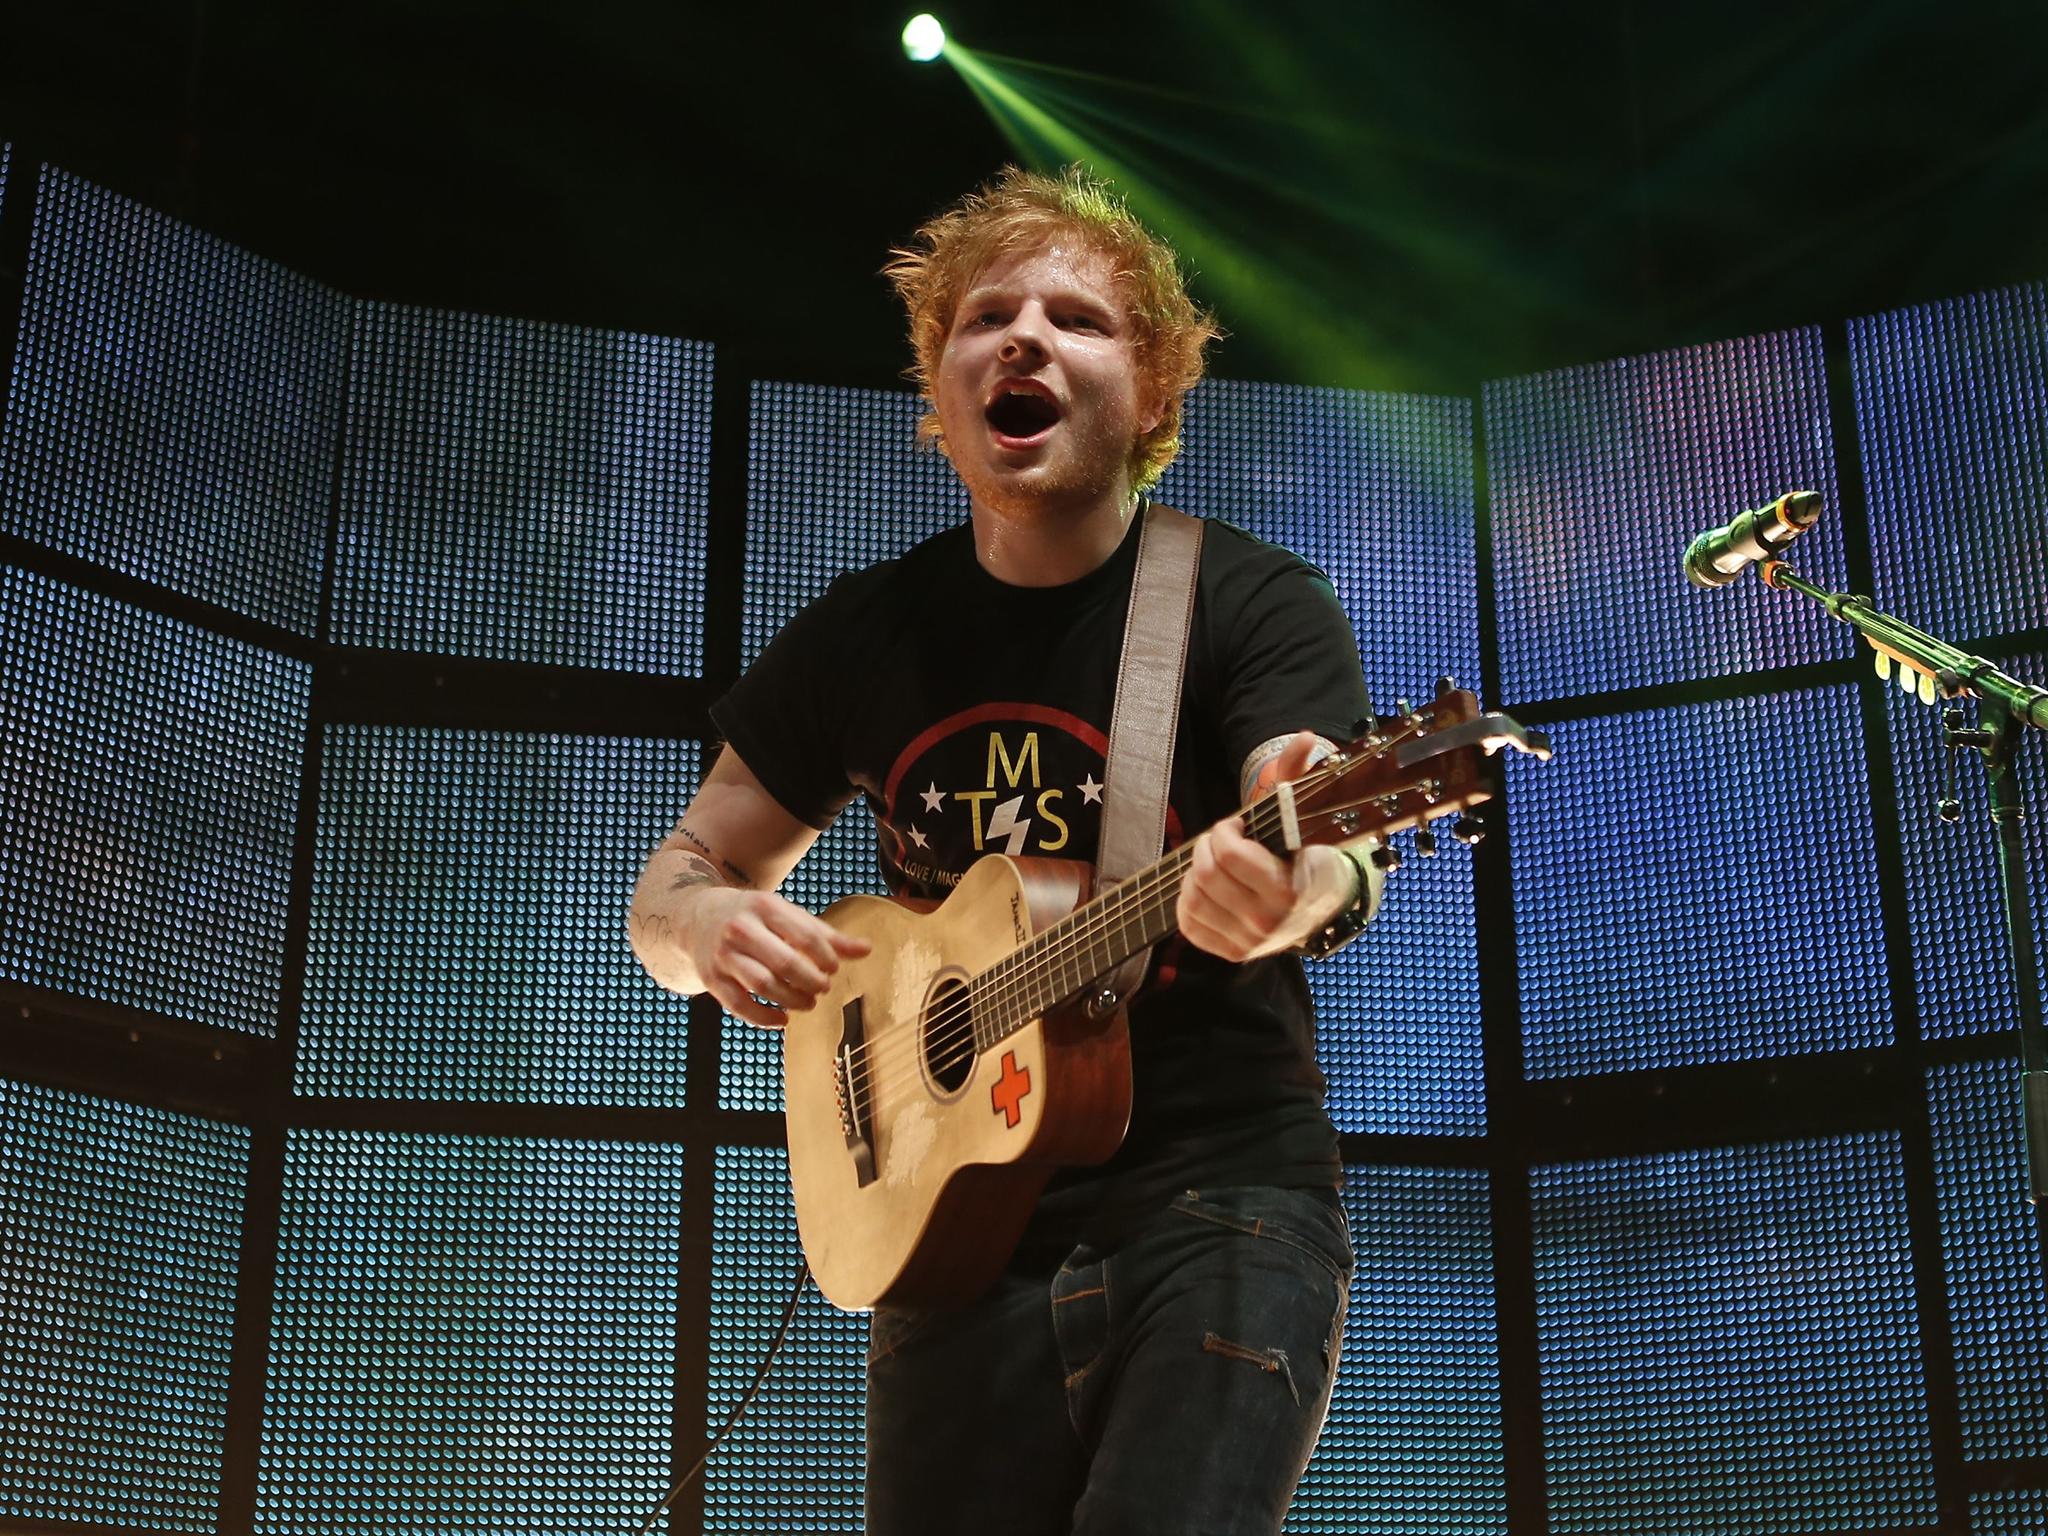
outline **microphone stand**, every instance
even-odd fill
[[[2027,727],[2048,731],[2048,691],[2006,675],[1989,660],[1965,652],[1874,608],[1868,597],[1830,592],[1806,581],[1779,560],[1767,559],[1758,566],[1760,578],[1774,589],[1796,591],[1820,603],[1833,616],[1853,626],[1879,654],[1881,671],[1889,672],[1886,659],[1919,675],[1918,695],[1924,704],[1969,694],[1978,700],[1978,726],[1970,729],[1960,708],[1946,712],[1943,724],[1947,746],[1975,751],[1984,759],[1991,796],[1990,817],[1996,833],[2021,1044],[2024,1147],[2045,1283],[2048,1279],[2048,1037],[2044,1037],[2038,965],[2030,913],[2022,832],[2024,809],[2016,758]],[[1942,820],[1958,820],[1961,806],[1946,795],[1939,809]]]

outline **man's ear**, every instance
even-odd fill
[[[1163,396],[1147,385],[1141,398],[1138,417],[1139,437],[1147,436],[1158,427],[1168,414],[1168,406]]]

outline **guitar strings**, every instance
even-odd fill
[[[1127,926],[1133,909],[1141,919],[1164,909],[1155,899],[1160,888],[1183,872],[1192,848],[1177,849],[1091,904],[1099,909],[1094,916],[1072,926],[1065,934],[1020,965],[1017,951],[970,982],[963,996],[937,1013],[922,1034],[910,1038],[930,1043],[930,1052],[912,1051],[908,1062],[891,1064],[880,1061],[882,1039],[849,1050],[848,1094],[894,1089],[920,1076],[926,1054],[931,1072],[940,1076],[983,1049],[974,1025],[975,1017],[998,1015],[1040,984],[1054,959],[1063,964],[1084,941],[1092,951],[1096,936],[1108,929]],[[1277,798],[1265,797],[1240,810],[1251,836],[1260,837],[1274,830],[1280,813]],[[1314,791],[1332,777],[1351,772],[1354,764],[1333,759],[1312,769],[1293,782],[1301,789]],[[1344,813],[1385,798],[1385,791],[1312,812],[1305,821],[1333,820]],[[984,994],[977,1009],[974,985],[1004,964],[1012,966],[1017,974]],[[1371,757],[1379,757],[1416,730],[1413,723],[1376,745]],[[1029,1019],[1019,1019],[1016,1024],[991,1036],[990,1045],[1009,1035]],[[1052,1006],[1073,994],[1057,992],[1045,1006]],[[1043,1008],[1029,1005],[1031,1017],[1043,1013]],[[870,1050],[879,1058],[868,1062]]]
[[[978,1008],[972,993],[937,1013],[923,1035],[911,1032],[881,1039],[862,1049],[848,1078],[851,1092],[891,1092],[918,1080],[927,1067],[937,1077],[979,1054],[984,1045],[975,1032],[974,1016],[991,1017],[1024,999],[1021,1015],[1012,1026],[992,1034],[989,1045],[1007,1037],[1024,1023],[1073,994],[1058,992],[1044,1005],[1027,996],[1041,984],[1028,973],[1021,980],[1003,984],[981,999]],[[1163,888],[1184,871],[1188,855],[1161,861],[1117,889],[1121,897],[1104,908],[1104,915],[1083,924],[1047,951],[1048,957],[1072,954],[1076,936],[1126,924],[1133,912],[1140,917],[1163,912],[1178,895]],[[880,1058],[885,1044],[902,1060],[865,1062],[870,1049]],[[1107,915],[1112,905],[1125,915],[1113,919]],[[1050,966],[1032,964],[1031,973],[1043,972]],[[921,1041],[929,1041],[929,1053],[918,1050]],[[1334,815],[1346,807],[1340,807],[1323,814]],[[892,1049],[900,1044],[907,1048],[901,1053]]]
[[[1064,961],[1085,941],[1092,950],[1095,935],[1127,924],[1133,911],[1141,917],[1165,910],[1157,898],[1168,881],[1181,875],[1192,851],[1184,846],[1105,894],[1096,915],[1079,923],[1020,968],[1015,979],[1005,981],[976,1001],[971,985],[963,999],[938,1012],[922,1035],[932,1043],[930,1070],[939,1076],[978,1053],[982,1046],[974,1031],[973,1017],[997,1015],[1039,985],[1052,960]],[[907,1063],[865,1062],[870,1051],[880,1052],[879,1042],[855,1048],[848,1082],[849,1092],[893,1090],[922,1075],[921,1052],[913,1051]],[[1277,802],[1264,798],[1241,811],[1253,837],[1274,831],[1279,817]],[[1311,824],[1335,817],[1385,797],[1377,793],[1354,802],[1324,808],[1303,819]],[[1295,782],[1315,789],[1312,779],[1324,779],[1341,770],[1337,766],[1316,770]],[[1015,1031],[1012,1027],[992,1036],[991,1044]],[[997,965],[1015,963],[1015,954]],[[1044,1010],[1033,1006],[1031,1017]]]
[[[1192,857],[1190,847],[1177,848],[1087,905],[1098,910],[1048,944],[1049,933],[1040,935],[1024,950],[1013,952],[970,981],[966,996],[932,1018],[931,1035],[975,1011],[974,985],[1002,967],[1012,966],[1014,974],[980,996],[980,1012],[996,1013],[1035,986],[1035,978],[1050,970],[1052,961],[1064,962],[1085,944],[1092,950],[1096,936],[1126,925],[1133,909],[1139,916],[1156,909],[1151,899],[1168,879],[1178,876]],[[1253,837],[1273,830],[1277,816],[1264,814],[1271,802],[1263,799],[1243,811]],[[1077,913],[1060,920],[1068,924]],[[1019,957],[1033,950],[1028,961]]]
[[[931,1072],[940,1076],[976,1055],[982,1047],[974,1032],[974,1017],[995,1015],[1028,994],[1036,984],[1028,973],[1044,968],[1034,964],[975,1000],[971,982],[965,996],[936,1013],[921,1037],[930,1041],[930,1052],[916,1050],[921,1035],[911,1031],[900,1037],[912,1047],[907,1063],[868,1062],[871,1053],[881,1055],[883,1039],[850,1051],[849,1092],[891,1091],[918,1079],[924,1069],[922,1058],[929,1053]],[[1165,866],[1188,862],[1183,856],[1160,861],[1124,885],[1113,888],[1118,897],[1111,905],[1120,911],[1156,912],[1165,906],[1142,886],[1162,887],[1171,872]],[[1079,925],[1047,951],[1044,958],[1069,955],[1079,947],[1076,937],[1092,928],[1097,932],[1122,925],[1122,918]]]
[[[1021,965],[1013,954],[997,965],[1014,965],[1017,973],[976,998],[972,982],[962,997],[935,1014],[922,1035],[929,1052],[912,1052],[907,1063],[869,1062],[870,1051],[880,1055],[881,1040],[853,1049],[848,1087],[850,1092],[892,1091],[922,1074],[921,1055],[930,1055],[929,1070],[941,1076],[984,1048],[974,1029],[975,1016],[994,1017],[1041,987],[1056,961],[1062,965],[1085,943],[1093,951],[1095,938],[1107,930],[1128,927],[1133,916],[1143,919],[1165,909],[1159,898],[1167,884],[1182,875],[1192,851],[1178,849],[1107,894],[1097,914],[1077,924]],[[1276,801],[1264,798],[1242,812],[1254,837],[1274,831],[1280,818]],[[1384,796],[1375,795],[1348,805],[1323,808],[1304,820],[1325,820]],[[1070,995],[1058,990],[1044,1006],[1026,1003],[1033,1017]],[[990,1045],[1015,1031],[1007,1028],[991,1037]],[[1312,777],[1322,780],[1337,769],[1317,770]],[[1318,788],[1306,775],[1296,783]]]

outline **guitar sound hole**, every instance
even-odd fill
[[[927,1001],[922,1034],[925,1065],[929,1076],[942,1091],[949,1093],[960,1089],[972,1071],[975,1053],[968,987],[963,979],[949,978],[940,981]]]

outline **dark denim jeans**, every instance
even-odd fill
[[[1336,1368],[1352,1262],[1345,1218],[1334,1191],[1235,1189],[1187,1193],[1104,1251],[1078,1247],[1050,1280],[1007,1274],[985,1298],[958,1311],[879,1310],[872,1319],[868,1368],[867,1536],[1023,1535],[1236,1536],[1277,1532],[1323,1425]]]

